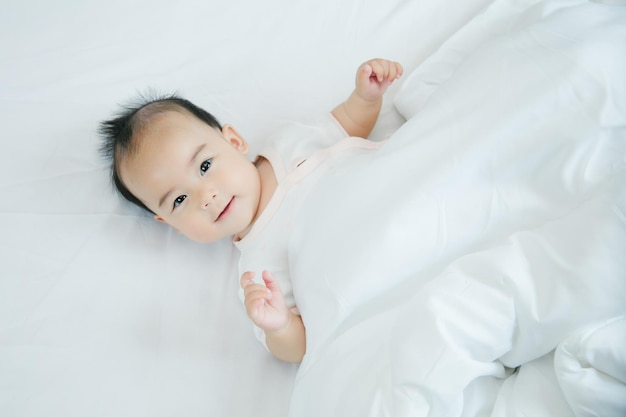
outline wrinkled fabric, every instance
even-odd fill
[[[398,416],[538,415],[548,415],[553,406],[571,413],[552,365],[554,348],[580,329],[624,314],[626,299],[626,148],[625,129],[626,10],[584,2],[560,2],[543,4],[542,11],[522,27],[511,25],[506,31],[473,48],[445,81],[422,102],[416,114],[404,113],[409,119],[376,154],[346,163],[312,192],[289,248],[295,298],[307,329],[307,354],[298,372],[290,415]],[[409,79],[397,100],[414,95],[420,79]],[[530,390],[541,382],[549,387],[543,400]],[[590,400],[589,406],[603,409],[605,397]],[[519,398],[537,398],[527,407]],[[438,65],[436,54],[426,65]]]

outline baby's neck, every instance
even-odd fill
[[[260,155],[254,163],[258,171],[260,180],[260,193],[259,204],[254,219],[248,227],[242,232],[236,235],[233,240],[237,241],[243,239],[251,229],[256,221],[264,210],[271,199],[277,187],[277,180],[270,162],[261,156]]]
[[[261,185],[261,192],[258,211],[257,212],[257,218],[262,213],[273,195],[277,187],[277,180],[273,168],[268,160],[262,157],[258,157],[255,164],[259,173]]]

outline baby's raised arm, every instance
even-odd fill
[[[399,63],[383,59],[373,59],[363,63],[357,70],[356,79],[356,87],[348,99],[339,105],[332,111],[333,115],[350,136],[355,136],[367,138],[371,132],[378,118],[382,104],[382,97],[389,86],[402,75],[403,69]]]

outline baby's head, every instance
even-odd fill
[[[146,98],[142,97],[135,103],[123,107],[116,117],[102,122],[99,129],[102,140],[100,151],[111,164],[111,179],[118,192],[128,201],[153,214],[155,213],[132,193],[120,178],[120,162],[133,155],[137,150],[139,139],[147,129],[155,118],[167,112],[188,112],[215,129],[221,129],[221,125],[214,116],[185,99],[174,95],[169,95],[152,98]]]
[[[260,181],[257,169],[246,157],[248,149],[246,142],[231,125],[221,126],[214,116],[183,98],[173,95],[144,100],[134,105],[127,106],[115,117],[100,124],[100,131],[102,139],[101,151],[111,164],[111,178],[116,188],[125,199],[150,212],[156,220],[166,223],[192,239],[201,242],[210,242],[224,237],[245,233],[256,216],[260,197]]]

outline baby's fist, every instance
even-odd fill
[[[373,59],[367,61],[362,64],[357,71],[356,82],[356,92],[362,98],[367,101],[376,101],[380,99],[392,83],[402,75],[403,71],[402,65],[397,62],[384,59]]]

